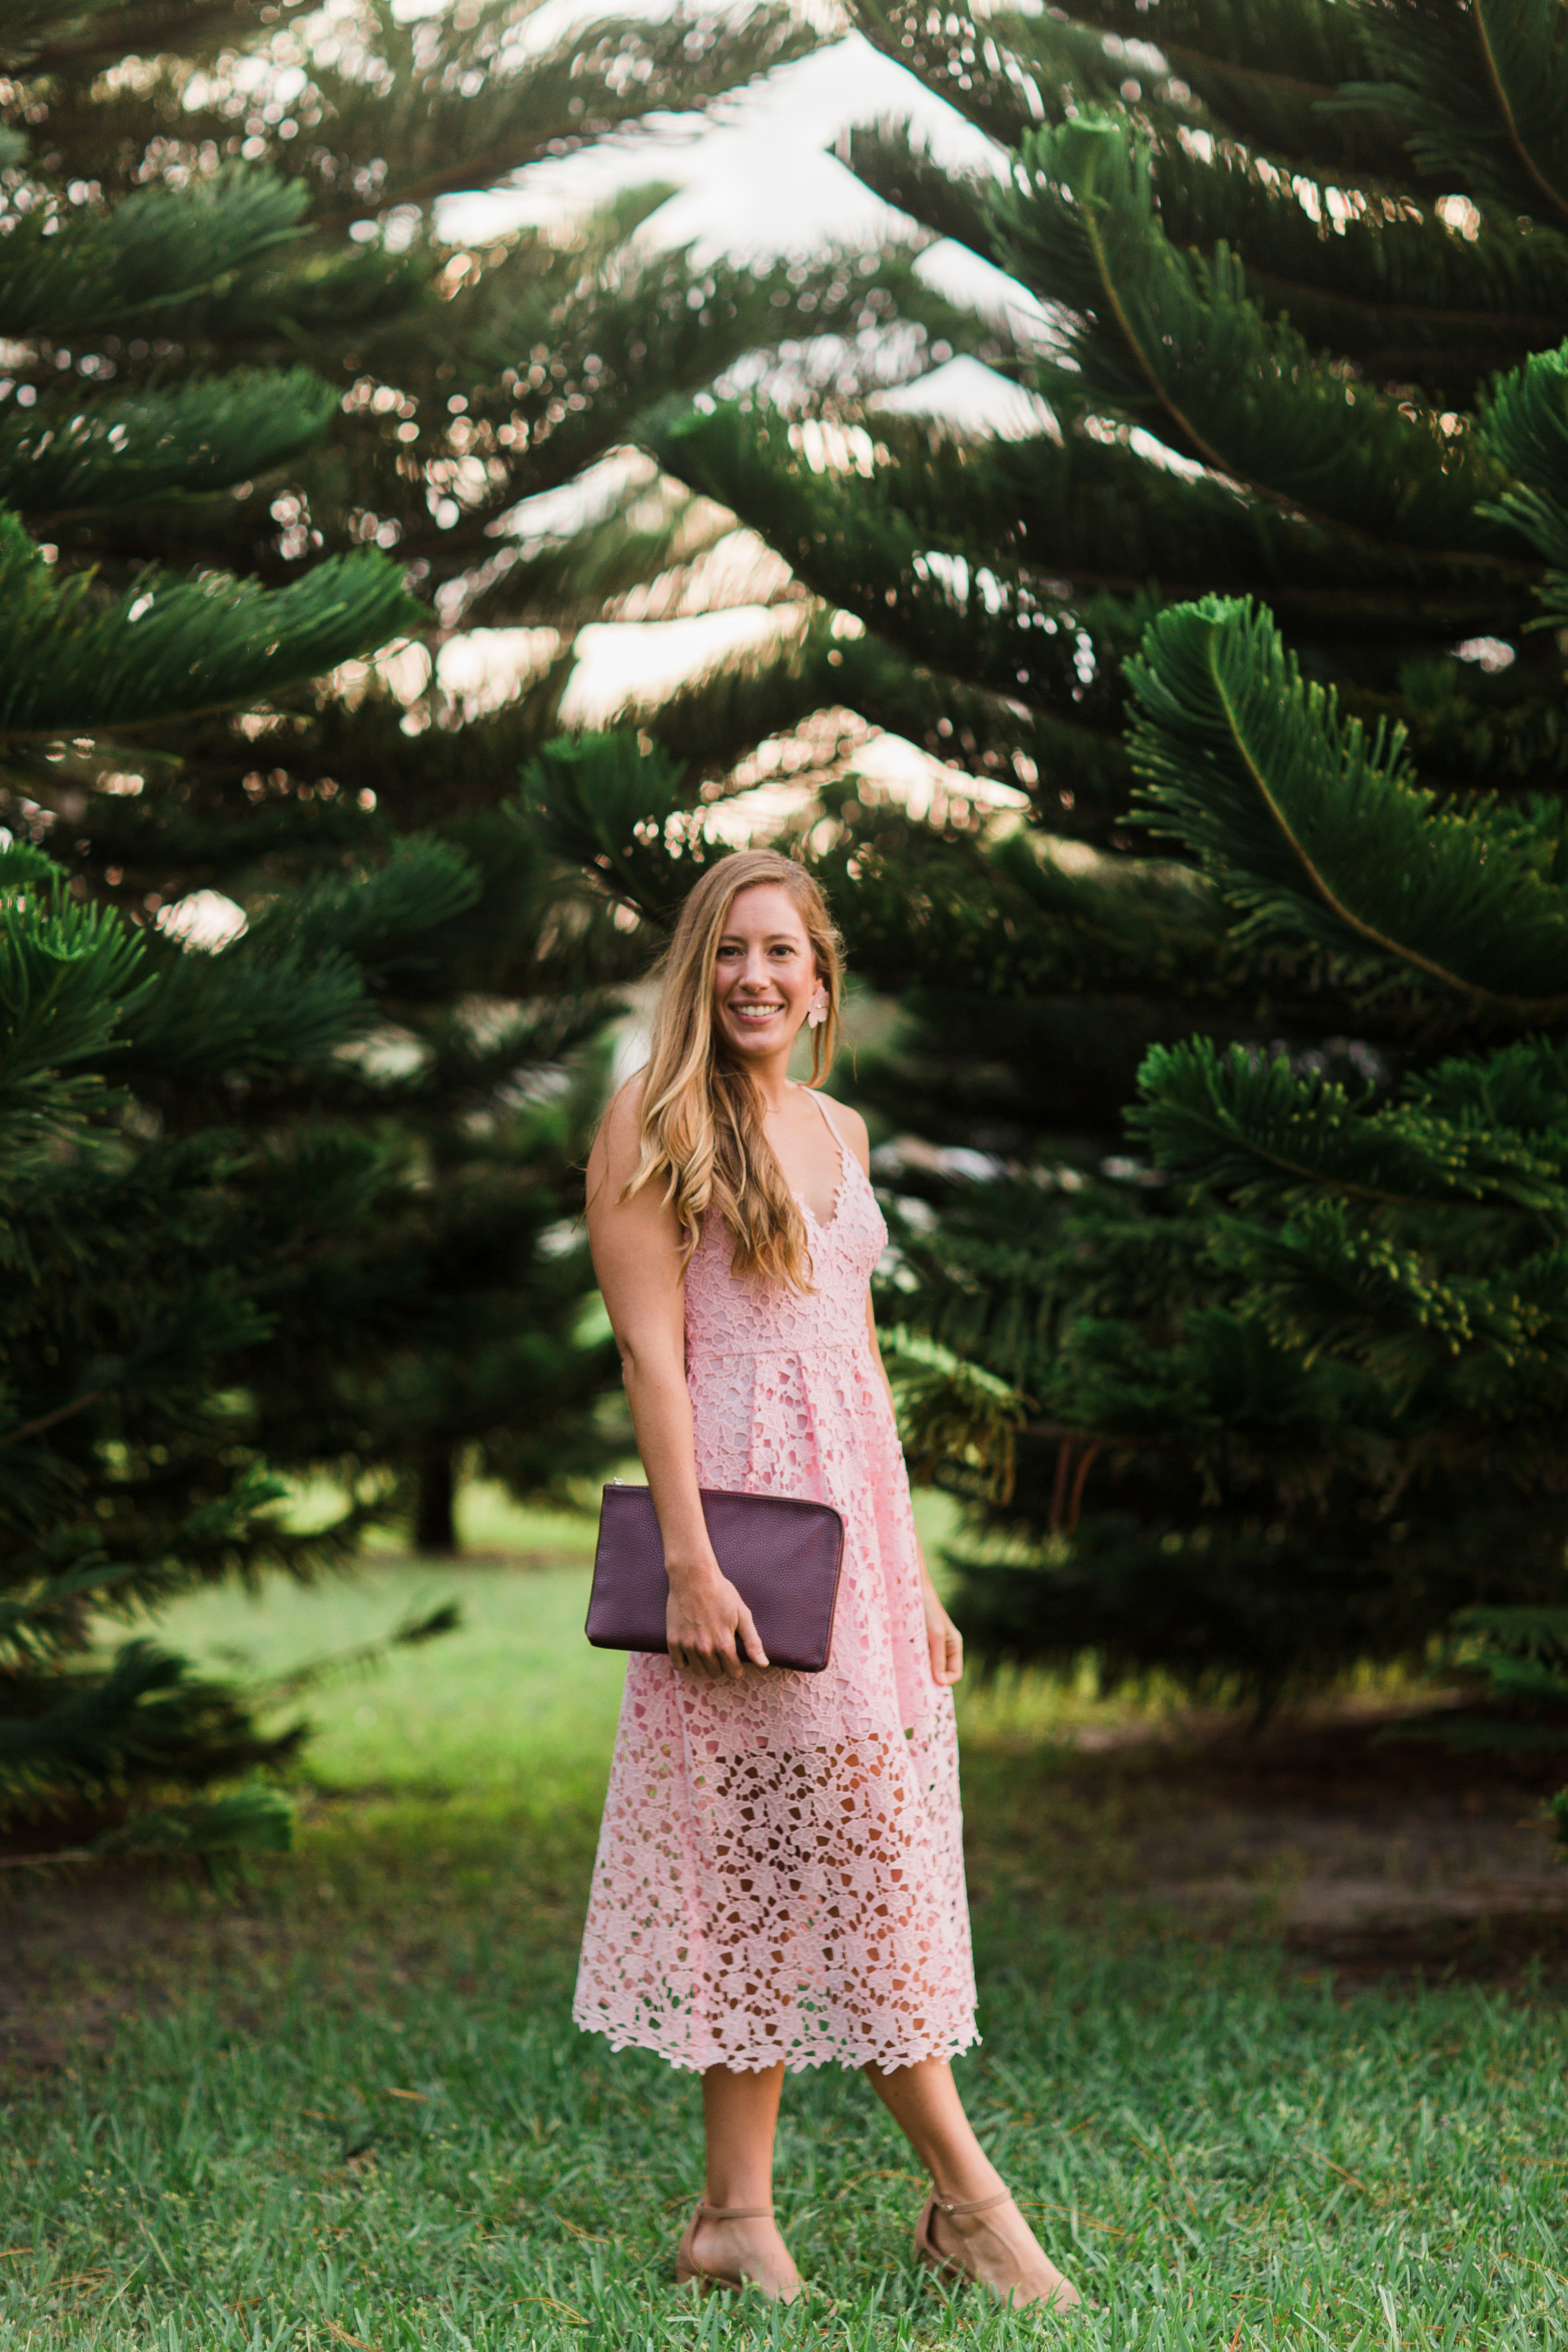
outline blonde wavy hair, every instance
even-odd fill
[[[700,880],[687,899],[662,965],[641,1111],[639,1162],[621,1198],[660,1180],[683,1233],[683,1263],[689,1260],[709,1216],[719,1215],[733,1237],[733,1271],[763,1286],[811,1289],[805,1223],[764,1133],[763,1099],[748,1071],[730,1055],[713,1018],[717,952],[736,898],[749,888],[771,885],[784,889],[801,919],[827,1000],[826,1018],[812,1034],[811,1087],[824,1083],[837,1049],[843,977],[842,945],[818,884],[800,865],[774,851],[743,851],[724,857]]]

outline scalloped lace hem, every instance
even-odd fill
[[[973,2021],[916,2046],[898,2051],[862,2048],[780,2049],[773,2045],[761,2055],[714,2047],[708,2055],[695,2054],[683,2040],[679,2047],[671,2046],[668,2037],[607,2019],[584,2014],[581,2001],[574,2007],[574,2021],[582,2032],[604,2035],[614,2053],[633,2048],[649,2051],[677,2070],[700,2074],[718,2063],[736,2073],[762,2073],[783,2061],[786,2073],[796,2074],[832,2064],[858,2070],[872,2063],[887,2074],[932,2060],[950,2062],[984,2040]]]

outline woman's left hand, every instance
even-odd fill
[[[963,1667],[963,1641],[928,1579],[923,1580],[923,1609],[932,1676],[938,1686],[950,1687],[961,1678]]]

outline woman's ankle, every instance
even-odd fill
[[[721,2178],[717,2181],[710,2179],[705,2187],[702,2200],[710,2214],[730,2213],[749,2217],[771,2216],[773,2205],[771,2186],[758,2188]]]
[[[932,2170],[931,2180],[933,2193],[943,2207],[972,2204],[1008,2194],[1007,2185],[988,2160],[982,2157],[976,2163],[944,2166],[940,2172]]]

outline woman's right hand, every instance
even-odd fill
[[[677,1669],[712,1680],[742,1678],[747,1662],[764,1668],[770,1664],[751,1613],[736,1587],[726,1579],[715,1562],[704,1570],[670,1573],[670,1591],[666,1611],[668,1654]]]

